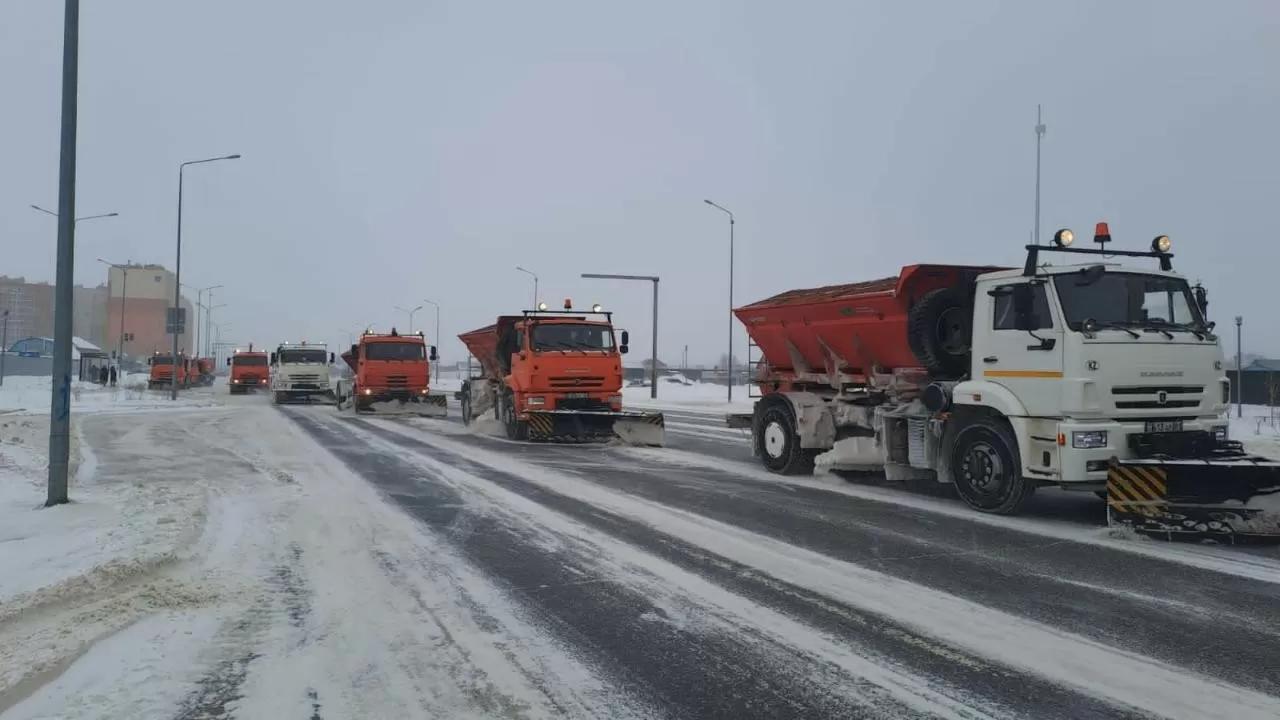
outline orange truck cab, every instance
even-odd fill
[[[165,355],[157,351],[148,359],[149,371],[148,388],[168,387],[173,385],[175,381],[175,364],[171,355]],[[180,352],[176,366],[176,383],[179,388],[187,388],[190,381],[192,360],[183,353]]]
[[[229,389],[231,394],[243,394],[262,389],[267,389],[269,382],[269,373],[268,354],[264,351],[255,351],[251,343],[247,349],[237,349],[233,355],[227,359],[227,364],[230,369]]]
[[[341,356],[352,370],[352,377],[338,380],[336,393],[338,409],[353,407],[356,412],[400,413],[442,417],[447,413],[446,396],[430,393],[430,362],[437,358],[436,347],[427,347],[423,333],[401,335],[393,327],[389,333],[383,334],[367,331]]]
[[[633,444],[660,446],[665,440],[665,418],[660,412],[635,412],[623,410],[622,355],[627,352],[628,332],[622,330],[617,344],[611,314],[594,305],[590,311],[573,311],[571,301],[566,299],[564,311],[547,311],[545,303],[520,315],[500,316],[495,324],[458,336],[481,365],[482,375],[467,379],[458,395],[465,424],[491,408],[511,439],[590,441],[617,437]]]
[[[192,384],[203,386],[211,386],[214,381],[214,375],[215,363],[213,358],[199,358],[194,360],[193,367],[193,372],[195,376],[192,380]]]

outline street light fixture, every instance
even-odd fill
[[[225,160],[232,160],[241,158],[240,153],[180,163],[179,169],[178,197],[177,208],[176,250],[175,269],[175,286],[172,315],[172,360],[175,364],[175,369],[178,361],[179,330],[178,317],[181,310],[180,299],[181,281],[182,219],[184,169],[190,165],[201,164]],[[177,401],[177,382],[172,382],[171,387],[171,400]]]
[[[97,261],[122,271],[123,277],[120,307],[120,312],[121,316],[117,355],[117,368],[119,372],[123,372],[123,347],[125,340],[125,321],[127,290],[127,282],[129,266],[110,262],[98,256]]]
[[[417,311],[421,310],[424,306],[420,305],[410,309],[406,309],[400,306],[395,306],[395,309],[408,315],[409,319],[409,333],[412,334],[414,330],[413,318]]]
[[[110,212],[112,213],[100,214],[75,218],[75,222],[78,222],[95,219],[115,217],[119,216],[118,212]],[[38,211],[57,218],[59,214],[36,205],[32,204],[30,207]]]
[[[727,369],[728,402],[732,403],[733,375],[733,366],[732,347],[734,323],[733,308],[734,252],[734,238],[735,216],[730,210],[708,199],[704,199],[704,203],[727,214],[729,219],[729,323]]]
[[[203,308],[207,309],[207,304],[202,302],[204,293],[208,292],[210,296],[208,303],[212,303],[212,290],[224,287],[223,285],[217,285],[201,288],[182,283],[182,287],[197,290],[196,311],[196,320],[194,326],[196,331],[193,335],[193,350],[197,356],[201,356],[207,354],[201,352],[201,341],[208,342],[208,317],[206,316],[206,323],[202,327],[200,311]]]
[[[516,270],[523,272],[533,277],[534,287],[533,302],[530,309],[536,309],[538,304],[538,285],[539,279],[537,274],[520,266],[516,266]]]
[[[581,277],[587,279],[610,279],[652,282],[653,292],[652,338],[650,374],[651,378],[651,399],[657,398],[658,334],[658,307],[659,285],[660,278],[656,276],[648,276],[613,274],[583,273]]]
[[[438,347],[442,347],[440,335],[440,304],[427,298],[422,301],[435,307],[435,333],[433,337],[433,341]],[[435,370],[435,376],[439,378],[441,360],[439,352],[437,355]]]

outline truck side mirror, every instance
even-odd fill
[[[270,355],[270,364],[274,365],[275,363],[276,365],[277,357],[277,353],[273,352]]]
[[[622,330],[620,334],[620,346],[629,346],[629,332],[626,330]]]
[[[429,351],[429,360],[434,361],[438,360],[438,355],[436,346],[430,346]]]
[[[329,364],[335,364],[336,360],[335,353],[331,352],[329,354]]]
[[[1193,289],[1196,304],[1199,308],[1201,315],[1207,318],[1207,308],[1208,304],[1207,295],[1207,290],[1201,285],[1197,284]]]

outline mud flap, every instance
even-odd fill
[[[1203,459],[1141,459],[1114,461],[1108,471],[1107,486],[1108,519],[1111,524],[1125,525],[1142,534],[1157,537],[1193,539],[1197,537],[1231,543],[1252,539],[1280,539],[1280,463],[1264,458],[1241,455]]]

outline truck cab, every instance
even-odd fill
[[[1048,264],[982,275],[976,280],[973,306],[970,377],[951,389],[955,404],[982,406],[1010,419],[1026,473],[1050,483],[1105,483],[1110,458],[1132,456],[1131,441],[1152,434],[1205,431],[1225,440],[1227,429],[1222,415],[1229,401],[1229,383],[1223,371],[1223,352],[1213,324],[1206,319],[1207,300],[1203,288],[1194,288],[1163,261],[1159,270],[1115,263],[1111,250],[1100,262],[1057,266]],[[1072,239],[1068,232],[1054,241],[1067,249]],[[1167,238],[1155,240],[1167,248]]]
[[[230,369],[229,387],[231,394],[243,394],[267,388],[269,384],[269,360],[267,352],[256,350],[251,343],[246,350],[237,348],[232,356],[227,359],[227,365]]]
[[[423,333],[401,334],[393,327],[389,333],[383,334],[366,330],[342,357],[352,371],[351,377],[338,380],[337,394],[339,408],[349,404],[358,412],[381,412],[406,411],[432,416],[444,415],[446,409],[444,396],[430,394],[430,363],[438,358],[435,346],[427,346]]]
[[[191,359],[181,352],[175,365],[172,355],[163,354],[156,350],[148,360],[149,369],[148,388],[169,387],[176,383],[179,388],[187,388],[190,381],[190,371]]]
[[[310,402],[314,397],[332,398],[333,394],[330,378],[330,366],[335,360],[334,354],[328,351],[324,343],[309,343],[305,340],[298,343],[282,342],[270,356],[270,386],[275,404],[302,401]]]

